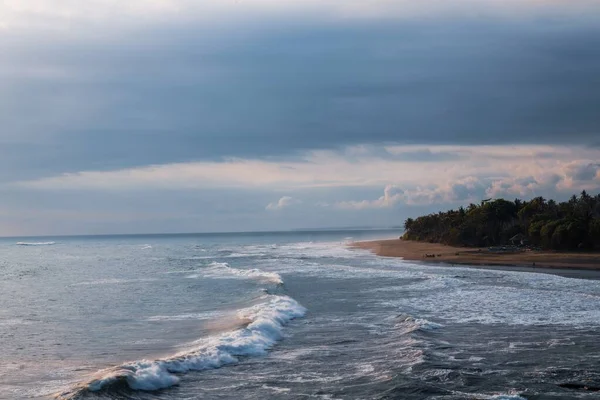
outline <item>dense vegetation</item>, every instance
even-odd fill
[[[415,219],[409,218],[405,221],[405,232],[403,239],[433,242],[457,246],[502,246],[511,244],[526,245],[557,250],[600,249],[600,195],[590,196],[584,190],[579,197],[573,195],[569,201],[559,203],[539,197],[526,201],[519,200],[509,201],[503,199],[491,200],[484,200],[480,205],[472,204],[466,208],[422,216]]]

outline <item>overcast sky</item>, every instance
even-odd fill
[[[449,1],[335,0],[128,0],[4,0],[0,6],[0,235],[237,231],[327,227],[400,225],[406,217],[494,197],[527,198],[540,195],[563,199],[584,189],[597,194],[600,182],[600,1],[470,0]]]

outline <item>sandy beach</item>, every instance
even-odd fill
[[[407,260],[454,264],[482,266],[505,266],[596,270],[600,270],[600,253],[537,251],[511,250],[503,251],[498,249],[453,247],[435,243],[408,241],[396,239],[382,240],[358,242],[352,243],[353,247],[369,250],[380,256],[389,257],[400,257]]]

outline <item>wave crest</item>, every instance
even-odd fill
[[[99,377],[86,383],[80,384],[64,393],[58,394],[55,398],[64,400],[80,398],[87,393],[119,387],[124,385],[134,390],[150,391],[162,389],[178,384],[179,379],[175,374],[219,368],[225,365],[237,363],[240,357],[245,357],[264,354],[282,338],[283,328],[290,320],[304,316],[306,309],[289,296],[265,295],[263,303],[238,311],[238,318],[248,321],[247,326],[241,329],[202,339],[195,343],[195,348],[168,358],[153,361],[143,360],[123,364],[117,367],[98,372]]]
[[[52,245],[56,244],[56,242],[50,241],[48,242],[17,242],[16,245],[21,246],[45,246]]]
[[[395,325],[402,329],[407,333],[417,331],[425,331],[423,332],[433,331],[439,329],[443,327],[443,325],[421,318],[415,318],[409,315],[402,314],[396,317],[399,322]]]
[[[225,272],[232,275],[242,277],[261,280],[266,281],[280,285],[284,284],[283,283],[283,279],[278,273],[265,271],[258,269],[239,269],[231,267],[226,263],[213,262],[210,266],[211,272]]]

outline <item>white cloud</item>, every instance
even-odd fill
[[[335,204],[336,207],[344,209],[356,209],[358,210],[372,208],[389,208],[401,201],[405,201],[406,197],[403,190],[393,185],[387,185],[384,190],[384,195],[375,200],[347,201],[339,202]]]
[[[459,159],[440,156],[439,161],[428,158],[427,162],[399,157],[398,147],[382,156],[382,147],[367,151],[353,152],[350,157],[345,151],[314,151],[305,154],[302,159],[286,162],[265,160],[231,159],[220,162],[202,162],[156,165],[110,171],[86,171],[15,183],[17,186],[42,190],[108,190],[127,191],[143,189],[177,189],[234,188],[290,190],[315,188],[358,187],[387,187],[382,197],[373,200],[344,203],[343,208],[387,208],[402,201],[410,204],[424,202],[431,203],[467,199],[486,192],[490,195],[531,193],[536,188],[554,187],[560,191],[592,190],[600,185],[595,164],[600,157],[600,149],[558,146],[466,146],[458,148],[454,146],[404,146],[401,151],[419,154],[425,149],[435,153],[459,155]],[[583,180],[579,178],[592,177],[594,170],[597,176],[593,179]]]
[[[279,210],[301,203],[301,201],[297,199],[295,199],[289,196],[283,196],[276,202],[269,203],[266,207],[266,210],[274,211]]]
[[[470,176],[443,183],[435,183],[434,179],[430,180],[428,186],[402,187],[387,185],[384,190],[384,195],[375,200],[345,201],[338,202],[333,204],[336,208],[360,210],[368,209],[391,208],[399,204],[414,205],[424,205],[478,202],[486,198],[508,198],[515,197],[528,198],[541,195],[574,194],[584,190],[591,192],[600,191],[600,166],[595,163],[582,161],[565,163],[558,162],[556,167],[539,172],[534,175],[515,175],[499,177]]]
[[[213,22],[218,19],[231,26],[231,18],[236,16],[242,18],[286,14],[295,18],[303,14],[324,17],[349,19],[382,18],[398,18],[424,15],[472,12],[476,10],[478,14],[504,15],[514,18],[514,14],[524,13],[541,9],[546,10],[560,9],[566,12],[575,13],[598,5],[592,0],[582,0],[565,7],[563,2],[550,0],[490,0],[483,2],[476,0],[463,0],[456,2],[449,2],[445,0],[426,0],[417,2],[406,0],[374,0],[370,1],[350,0],[346,1],[332,0],[245,0],[241,1],[229,0],[130,0],[125,2],[116,0],[5,0],[0,3],[0,29],[14,29],[29,30],[37,28],[69,31],[75,27],[83,27],[91,23],[113,27],[120,24],[125,27],[149,21],[162,21],[175,19],[193,19]]]
[[[397,186],[391,185],[387,185],[384,190],[384,195],[375,200],[350,201],[336,202],[334,207],[345,209],[353,209],[357,210],[383,208],[390,208],[399,204],[418,205],[433,204],[474,201],[480,200],[485,191],[488,184],[486,179],[481,179],[473,176],[469,176],[455,181],[439,185],[420,186],[403,189]]]
[[[4,185],[5,194],[17,193],[11,202],[16,205],[26,199],[25,209],[43,209],[50,198],[71,200],[60,207],[69,211],[77,198],[91,205],[80,212],[90,213],[88,221],[83,215],[70,218],[49,217],[43,222],[37,217],[30,222],[26,215],[9,210],[1,220],[4,234],[57,232],[54,227],[62,226],[60,233],[76,232],[90,233],[212,230],[249,230],[259,225],[267,229],[348,225],[348,217],[356,224],[385,225],[391,218],[402,217],[404,206],[419,205],[430,211],[461,204],[476,203],[488,197],[505,198],[542,196],[559,200],[584,190],[594,194],[600,192],[600,178],[596,165],[600,157],[599,148],[530,146],[513,147],[447,146],[403,146],[395,155],[376,147],[359,149],[309,152],[302,159],[290,161],[232,159],[219,162],[204,162],[159,165],[111,171],[88,171]],[[158,202],[184,215],[166,215],[157,220],[153,214],[161,212],[160,206],[151,202],[131,214],[140,216],[135,221],[102,215],[112,210],[119,201],[104,207],[98,198],[108,199],[135,198],[140,205],[152,198],[162,196],[171,200]],[[217,200],[206,199],[207,211],[211,204],[218,204],[220,213],[209,212],[197,219],[190,218],[197,206],[176,205],[179,198],[203,198],[212,193]],[[240,213],[250,203],[253,210],[268,202],[263,200],[266,193],[281,193],[285,191],[295,196],[276,196],[265,208],[279,218],[260,219],[261,213]],[[298,198],[303,198],[308,213],[284,212],[299,204]],[[414,159],[414,154],[424,154],[426,161]],[[458,151],[460,158],[442,155]],[[228,197],[221,193],[239,193]],[[114,212],[129,213],[120,208]],[[80,226],[82,217],[87,222]],[[37,205],[41,198],[45,204]],[[367,197],[363,193],[375,193]],[[220,201],[224,197],[231,201]]]

